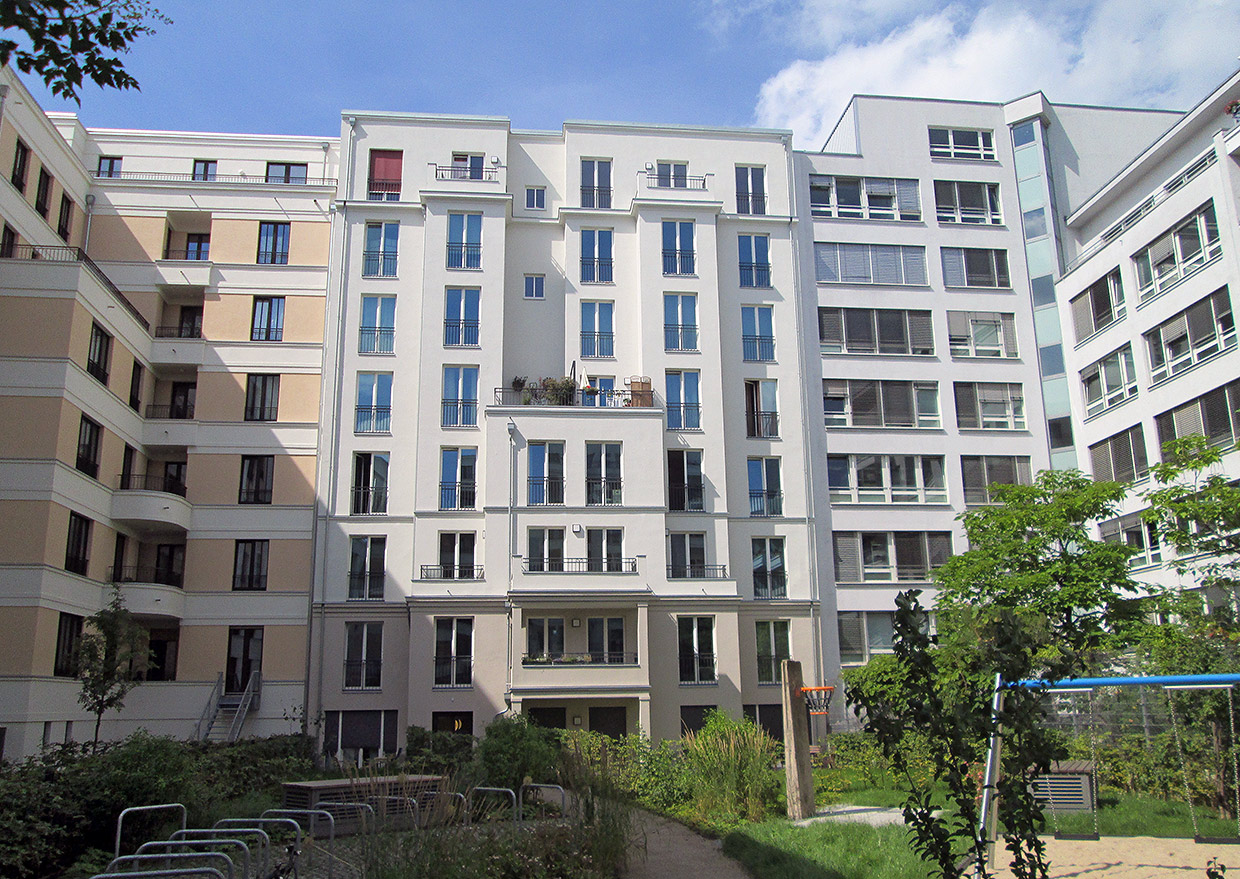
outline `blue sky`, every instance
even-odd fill
[[[799,147],[818,147],[854,91],[1003,101],[1040,88],[1056,101],[1187,108],[1237,68],[1240,4],[1233,0],[707,0],[528,2],[390,3],[155,0],[173,22],[138,43],[125,62],[143,90],[123,93],[85,87],[80,108],[34,89],[44,108],[76,110],[89,126],[335,135],[343,108],[502,115],[517,127],[556,129],[565,118],[792,127]]]

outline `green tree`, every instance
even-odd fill
[[[139,88],[137,80],[125,70],[120,57],[137,38],[154,32],[153,23],[172,24],[148,0],[3,0],[0,4],[0,66],[14,60],[19,71],[38,74],[54,94],[80,102],[77,91],[86,77],[100,86],[120,89]]]
[[[120,710],[128,693],[137,685],[139,676],[148,668],[150,656],[145,632],[125,606],[119,587],[114,587],[111,598],[106,606],[85,621],[84,632],[77,653],[77,676],[82,684],[77,701],[96,718],[93,745],[97,747],[102,716],[109,710]]]

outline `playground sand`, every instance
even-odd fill
[[[1048,874],[1051,879],[1165,879],[1169,877],[1204,877],[1207,862],[1212,858],[1240,872],[1240,846],[1197,844],[1190,839],[1176,839],[1141,837],[1106,837],[1097,841],[1058,840],[1044,837],[1048,859],[1051,863]],[[1014,874],[1006,867],[1007,851],[999,851],[997,859],[1005,867],[997,872],[997,876],[1008,879]]]

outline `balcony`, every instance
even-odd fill
[[[397,179],[372,179],[368,181],[367,194],[367,201],[399,201],[401,191],[401,181]]]
[[[782,491],[776,490],[769,490],[751,489],[749,493],[751,517],[779,517],[783,515],[782,505],[783,501]]]
[[[444,320],[444,347],[479,347],[479,322],[467,320]]]
[[[438,688],[472,688],[472,655],[450,655],[448,656],[436,656],[434,660],[434,678],[433,687]]]
[[[695,252],[691,250],[682,250],[666,249],[662,251],[663,261],[663,275],[668,276],[695,276]]]
[[[622,505],[622,479],[596,478],[586,478],[586,502],[587,506],[602,505]]]
[[[386,515],[388,494],[387,488],[356,487],[352,489],[350,515]]]
[[[611,187],[596,187],[582,186],[580,190],[582,208],[610,209],[612,205],[612,195],[613,191]]]
[[[674,484],[669,486],[669,511],[702,511],[704,507],[704,484],[701,480],[684,484]]]
[[[134,583],[150,583],[164,585],[177,588],[183,588],[183,576],[182,572],[167,568],[156,566],[143,566],[139,565],[108,569],[108,580],[113,583],[121,584]]]
[[[450,180],[455,181],[467,180],[489,182],[497,182],[500,178],[500,168],[474,165],[454,164],[452,165],[435,165],[435,179],[442,181]]]
[[[481,269],[481,258],[482,248],[481,244],[475,243],[450,242],[446,245],[447,255],[447,269],[458,269],[477,270]]]
[[[586,358],[614,358],[614,334],[610,332],[587,332],[583,331],[580,335],[581,347],[581,357]]]
[[[771,268],[769,263],[739,263],[740,285],[743,288],[771,288]]]
[[[178,183],[190,182],[195,183],[214,184],[225,183],[251,185],[262,184],[287,184],[336,187],[338,182],[336,177],[324,178],[275,175],[269,177],[263,174],[219,174],[212,171],[208,173],[173,172],[119,171],[106,170],[92,174],[96,179],[114,179],[129,180],[137,182]]]
[[[695,176],[679,173],[673,170],[668,172],[647,171],[646,176],[648,188],[659,189],[684,189],[702,191],[707,190],[707,176]]]
[[[167,482],[158,477],[148,483],[148,477],[136,477],[142,481],[129,483],[132,487],[123,487],[113,494],[111,514],[112,518],[139,529],[165,531],[172,529],[187,531],[191,527],[192,507],[184,498],[184,486],[177,481]]]
[[[343,686],[345,690],[376,689],[381,688],[381,677],[382,661],[376,659],[354,660],[346,659],[343,664]]]
[[[590,258],[582,257],[581,262],[581,283],[590,283],[608,284],[613,283],[613,260],[609,258]]]
[[[787,599],[786,580],[786,572],[782,570],[775,570],[767,571],[755,570],[753,574],[753,586],[755,599]]]
[[[528,504],[532,506],[551,505],[561,505],[565,504],[564,495],[564,477],[555,477],[537,478],[528,479]]]
[[[682,652],[679,656],[679,682],[682,686],[693,685],[713,685],[717,683],[715,656],[713,652]]]
[[[441,482],[439,488],[439,510],[474,510],[476,503],[476,484],[473,480],[463,482]]]
[[[180,325],[163,325],[155,327],[154,337],[158,339],[202,339],[202,327],[197,324],[182,324]]]
[[[737,214],[761,215],[765,215],[766,211],[766,196],[762,194],[753,194],[737,193]]]
[[[673,324],[665,324],[664,328],[665,336],[665,351],[689,351],[696,352],[698,348],[698,329],[697,325]]]
[[[357,406],[355,410],[355,434],[387,434],[391,432],[391,407]]]
[[[667,406],[667,429],[672,430],[701,430],[700,413],[700,405],[695,403],[672,403]]]
[[[743,360],[747,362],[773,362],[775,358],[775,341],[773,336],[753,335],[746,335],[742,337],[743,349]]]
[[[477,414],[478,404],[476,400],[441,400],[441,427],[477,427]]]
[[[198,247],[188,249],[178,250],[169,249],[164,251],[162,259],[176,261],[208,261],[210,260],[208,243]]]
[[[365,354],[394,354],[394,328],[388,327],[370,327],[364,326],[359,329],[358,353]]]
[[[522,654],[522,666],[599,665],[638,665],[638,655],[636,651],[595,651],[593,652],[577,653],[549,652],[534,654]]]
[[[195,408],[194,403],[186,402],[179,402],[171,404],[151,404],[146,407],[145,417],[149,419],[166,420],[195,420]]]
[[[179,620],[185,616],[186,593],[182,587],[183,577],[180,572],[157,566],[143,566],[139,565],[108,569],[108,579],[122,588],[127,609],[132,613],[147,618],[159,618]]]
[[[728,579],[726,565],[684,564],[667,566],[667,579],[699,579],[722,580]]]
[[[473,580],[477,581],[484,580],[484,569],[482,565],[421,565],[420,570],[420,580]]]
[[[122,306],[146,331],[150,329],[149,323],[99,267],[81,248],[65,246],[30,245],[18,245],[7,248],[0,258],[18,260],[35,260],[53,263],[76,263],[89,272],[101,286],[109,292]]]
[[[564,390],[533,385],[520,388],[495,388],[495,406],[542,406],[596,408],[656,408],[653,390],[646,388],[623,390],[584,388],[575,388]]]
[[[363,252],[363,262],[362,273],[363,277],[397,277],[397,253],[393,252],[375,251],[368,250]]]
[[[633,574],[637,573],[637,561],[635,557],[631,558],[613,556],[605,558],[541,558],[523,557],[522,562],[523,573],[568,573],[573,574],[596,573],[616,573]]]
[[[118,477],[117,488],[122,491],[146,491],[163,492],[177,495],[184,498],[187,492],[185,482],[177,477],[155,474],[132,474],[123,474]]]
[[[747,438],[777,438],[779,434],[779,420],[777,412],[769,411],[750,411],[746,412],[746,424]]]

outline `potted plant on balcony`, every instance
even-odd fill
[[[574,405],[577,387],[575,378],[567,376],[562,377],[545,377],[541,379],[540,386],[545,398],[544,402],[549,405]]]

